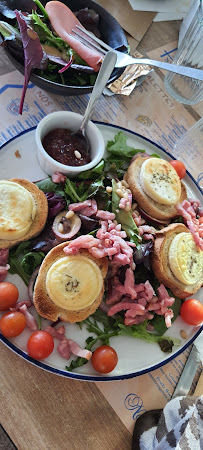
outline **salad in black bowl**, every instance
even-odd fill
[[[112,47],[127,53],[128,43],[124,32],[117,21],[103,8],[91,0],[66,0],[62,2],[51,2],[35,0],[0,0],[0,35],[2,39],[2,44],[9,59],[22,74],[25,74],[25,89],[29,80],[39,87],[50,92],[65,96],[91,93],[99,68],[85,61],[84,56],[71,47],[72,42],[65,41],[63,33],[59,35],[58,29],[55,25],[55,17],[66,14],[68,14],[67,19],[73,20],[75,16],[84,27],[95,34]],[[124,69],[114,69],[109,81],[113,81],[120,76]],[[49,18],[49,13],[48,2],[53,7]],[[62,5],[62,14],[59,10]]]

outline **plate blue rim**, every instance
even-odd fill
[[[203,324],[192,338],[179,350],[174,354],[170,356],[165,360],[146,369],[141,370],[138,372],[134,372],[130,374],[121,375],[113,376],[93,376],[65,371],[51,367],[43,363],[32,358],[24,352],[16,347],[13,343],[9,341],[0,333],[0,340],[15,353],[27,361],[36,366],[47,371],[64,377],[82,381],[92,381],[96,382],[101,381],[115,381],[133,378],[153,371],[165,365],[169,362],[175,358],[190,346],[193,342],[203,330]],[[150,140],[137,133],[127,129],[119,126],[97,121],[94,121],[94,123],[99,125],[112,127],[131,134],[138,137],[155,146],[165,153],[168,156],[172,159],[174,159],[174,157],[162,147]],[[36,126],[23,131],[9,140],[0,147],[0,151],[12,141],[27,133],[35,130]],[[201,189],[191,174],[187,170],[187,175],[189,176],[196,186],[202,195]]]

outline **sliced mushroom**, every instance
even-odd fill
[[[81,220],[77,214],[76,214],[72,211],[70,215],[70,211],[61,211],[55,218],[53,224],[52,229],[54,233],[61,241],[65,241],[69,239],[70,239],[77,234],[81,227]]]

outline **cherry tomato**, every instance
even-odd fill
[[[17,311],[11,311],[4,314],[3,315],[0,320],[0,330],[5,337],[15,337],[21,334],[25,328],[26,324],[26,320],[24,315],[21,312]]]
[[[185,300],[180,309],[180,315],[184,321],[188,324],[193,325],[198,325],[202,323],[203,321],[203,305],[199,300],[193,299],[187,299],[189,300]]]
[[[199,218],[199,225],[203,224],[203,216]]]
[[[102,345],[99,347],[94,351],[91,359],[93,368],[98,372],[103,373],[108,373],[112,371],[116,366],[118,361],[118,357],[116,351],[111,347],[107,345]]]
[[[18,299],[19,293],[17,287],[13,284],[9,282],[1,282],[0,285],[0,311],[5,311],[9,309],[10,308],[15,306]]]
[[[47,358],[52,352],[54,348],[54,342],[53,338],[49,332],[40,330],[36,331],[29,337],[27,345],[28,354],[33,358],[39,360]]]
[[[170,161],[170,163],[176,171],[180,179],[184,178],[184,177],[186,174],[186,168],[185,166],[181,161],[177,160],[174,160]]]

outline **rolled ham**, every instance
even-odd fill
[[[70,9],[64,4],[58,1],[51,1],[46,4],[45,9],[49,17],[49,19],[54,30],[57,34],[59,36],[72,47],[89,66],[92,67],[95,72],[99,71],[102,60],[101,54],[97,51],[93,49],[88,48],[85,44],[83,44],[69,34],[72,33],[72,29],[77,25],[84,28],[82,25]]]

